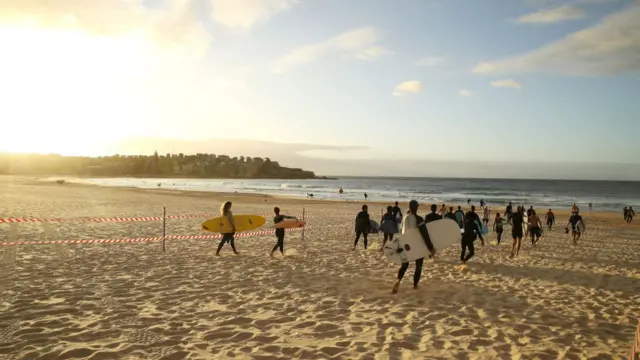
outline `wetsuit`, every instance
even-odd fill
[[[498,246],[501,242],[501,240],[504,229],[504,222],[505,222],[504,218],[500,218],[499,220],[496,220],[494,225],[495,227],[495,231],[497,235],[497,240]]]
[[[434,212],[430,212],[432,213],[428,213],[425,217],[425,223],[427,223],[438,220],[442,219],[442,217],[436,213]]]
[[[484,239],[482,238],[480,226],[474,217],[471,216],[466,218],[464,226],[464,232],[462,236],[461,243],[461,253],[460,258],[461,262],[466,263],[470,258],[474,256],[474,242],[478,236],[484,241]],[[469,252],[465,253],[468,248]]]
[[[384,214],[382,218],[380,223],[380,227],[383,232],[384,236],[383,243],[383,247],[388,240],[393,240],[394,234],[398,232],[397,220],[393,212],[388,212]]]
[[[278,228],[275,230],[275,234],[277,238],[277,242],[271,252],[272,253],[279,249],[282,254],[284,254],[284,247],[285,229],[283,228]],[[276,215],[273,220],[274,224],[281,222],[285,219],[294,219],[294,217],[287,216],[283,215]]]
[[[216,255],[218,255],[225,243],[229,243],[234,253],[238,253],[235,247],[234,236],[235,232],[230,232],[232,233],[222,233],[222,238],[218,246],[216,253]],[[231,210],[229,210],[227,214],[227,219],[229,220],[230,224],[234,224],[233,219],[233,215]]]
[[[523,235],[523,226],[524,220],[522,214],[518,212],[511,214],[512,224],[512,235],[513,239],[522,239]]]
[[[578,215],[574,214],[569,219],[569,223],[570,223],[572,227],[572,231],[575,233],[580,233],[580,229],[578,229],[577,224],[581,221],[583,220],[581,216],[582,215]]]
[[[450,212],[448,212],[442,217],[445,218],[446,218],[456,221],[457,224],[458,221],[454,213]]]
[[[551,229],[555,221],[555,216],[553,212],[548,212],[546,215],[546,224],[547,224],[549,229]]]
[[[355,226],[356,236],[354,244],[354,248],[356,247],[362,234],[364,241],[364,248],[367,249],[368,243],[368,235],[370,228],[370,218],[368,212],[362,211],[357,214],[355,221],[356,225]]]
[[[505,213],[506,214],[504,214],[508,222],[509,220],[510,222],[511,218],[513,212],[512,210],[512,206],[510,203],[506,208]]]
[[[405,233],[408,229],[417,227],[419,229],[425,243],[428,249],[432,251],[434,250],[434,247],[429,236],[424,219],[418,215],[410,214],[405,215],[403,219],[403,227],[402,232]],[[420,258],[415,261],[416,267],[414,273],[414,287],[416,287],[419,282],[421,276],[424,258]],[[408,268],[409,264],[408,262],[402,264],[397,276],[398,281],[402,280],[405,273]]]
[[[464,222],[471,221],[479,223],[477,224],[479,225],[481,224],[480,219],[480,218],[476,212],[472,211],[468,211],[464,216]]]

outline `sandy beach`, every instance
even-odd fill
[[[619,359],[628,357],[640,313],[640,224],[624,224],[621,214],[583,212],[588,231],[577,248],[564,233],[567,211],[556,211],[559,227],[546,233],[535,249],[525,240],[518,259],[508,259],[511,241],[507,237],[500,247],[478,245],[468,273],[456,271],[460,251],[457,245],[438,252],[437,261],[426,261],[419,290],[411,289],[412,263],[398,294],[390,294],[399,267],[387,261],[379,251],[383,235],[370,236],[371,248],[353,251],[353,220],[362,203],[282,199],[269,196],[110,188],[39,181],[17,177],[0,177],[0,217],[68,218],[159,217],[166,206],[168,215],[216,214],[223,199],[233,200],[234,214],[271,214],[274,205],[287,214],[302,215],[303,206],[308,225],[304,232],[290,231],[285,241],[286,257],[268,257],[276,239],[271,233],[235,239],[240,256],[236,257],[227,245],[219,258],[214,256],[218,239],[167,240],[164,254],[160,241],[132,243],[23,245],[0,246],[0,359],[41,359]],[[65,221],[0,224],[0,242],[158,237],[162,234],[162,221],[118,222]],[[205,217],[170,219],[166,222],[167,235],[204,235],[199,226]],[[372,218],[377,219],[382,205],[369,202]],[[422,204],[420,214],[427,213],[428,204]],[[487,240],[495,239],[495,233],[488,233]]]

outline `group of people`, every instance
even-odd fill
[[[635,215],[635,213],[631,205],[628,207],[624,207],[623,211],[624,221],[627,223],[631,223],[632,220]]]

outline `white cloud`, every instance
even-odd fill
[[[374,46],[367,48],[360,52],[356,54],[356,57],[363,60],[374,60],[380,57],[394,54],[393,52],[383,47],[379,46]]]
[[[517,22],[523,24],[546,24],[579,19],[586,17],[586,13],[581,9],[576,7],[566,5],[554,8],[542,10],[537,12],[521,16],[517,19]]]
[[[624,10],[610,15],[601,20],[598,24],[573,33],[562,39],[530,52],[508,58],[479,64],[472,70],[476,73],[508,73],[542,71],[546,71],[577,75],[589,76],[622,74],[640,70],[640,6],[632,6]]]
[[[370,60],[384,54],[387,50],[375,45],[379,38],[379,33],[377,29],[373,27],[364,27],[350,30],[324,41],[298,47],[294,49],[277,60],[272,69],[274,73],[281,74],[292,68],[305,63],[309,63],[329,54],[334,53],[342,53],[351,54],[359,58]]]
[[[510,88],[521,89],[522,88],[521,84],[516,81],[513,79],[506,79],[502,80],[497,80],[490,83],[494,87],[506,87]]]
[[[423,91],[423,85],[420,81],[416,80],[412,80],[406,81],[400,83],[394,87],[393,96],[401,96],[407,93],[417,93]]]
[[[446,63],[446,59],[442,57],[425,57],[418,59],[415,64],[417,66],[423,67],[427,67],[440,66]]]
[[[462,89],[463,90],[459,90],[458,93],[460,96],[467,97],[471,97],[472,95],[472,93],[470,91]]]
[[[298,0],[211,0],[212,7],[212,11],[211,15],[213,20],[228,27],[235,28],[250,29],[255,25],[266,21],[281,12],[289,9],[298,3]]]

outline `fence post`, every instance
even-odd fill
[[[302,241],[304,241],[305,235],[305,226],[303,226],[302,231]],[[302,219],[304,222],[305,218],[305,208],[303,205]]]
[[[166,250],[165,242],[166,240],[166,207],[163,207],[163,223],[162,242],[162,248],[163,254]]]

